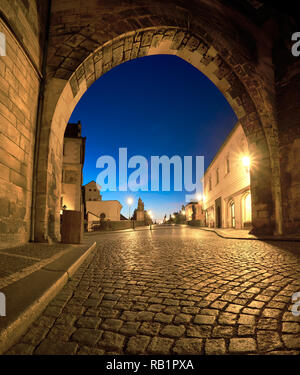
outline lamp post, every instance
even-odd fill
[[[129,220],[131,220],[130,217],[130,212],[131,206],[133,202],[133,200],[130,196],[127,200],[127,203],[129,207]]]
[[[152,223],[152,217],[153,219],[152,211],[150,210],[148,210],[147,213],[150,219],[150,230],[152,230],[152,225],[151,227]]]

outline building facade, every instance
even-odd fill
[[[61,196],[61,209],[69,210],[82,211],[82,198],[81,189],[83,178],[83,168],[85,153],[85,146],[86,138],[81,136],[81,124],[80,121],[77,123],[68,123],[64,136],[63,155],[62,183]]]
[[[94,181],[92,181],[82,187],[84,188],[84,193],[85,201],[101,201],[102,199],[102,194],[101,196],[100,191],[101,187]]]
[[[85,210],[85,217],[88,218],[88,213],[92,214],[99,218],[101,218],[112,221],[120,221],[120,213],[122,206],[120,202],[116,200],[102,200],[102,197],[100,193],[101,187],[94,181],[92,181],[87,184],[83,186],[83,191]]]
[[[203,208],[202,201],[198,201],[200,202],[192,202],[188,203],[185,207],[185,211],[186,221],[191,221],[193,220],[200,221],[200,225],[204,225],[205,221],[205,213]]]
[[[204,188],[203,205],[205,212],[205,222],[208,227],[224,228],[251,229],[252,212],[250,183],[250,164],[253,165],[255,161],[251,157],[249,153],[247,140],[241,124],[237,123],[222,145],[211,163],[204,174]]]

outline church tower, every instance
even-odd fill
[[[139,221],[143,221],[145,219],[144,210],[144,204],[141,199],[140,197],[138,201],[138,206],[136,212],[136,220]]]

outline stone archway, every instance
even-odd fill
[[[66,125],[77,103],[92,83],[109,70],[122,63],[140,57],[156,54],[170,54],[175,55],[189,62],[207,76],[225,96],[235,112],[244,129],[248,141],[250,154],[255,155],[257,168],[251,170],[252,216],[254,233],[282,233],[281,195],[277,132],[273,99],[265,83],[260,77],[249,56],[243,57],[238,61],[216,42],[218,50],[207,33],[192,32],[186,28],[170,26],[160,26],[140,29],[121,34],[98,47],[74,69],[72,74],[66,79],[55,76],[48,79],[46,84],[44,110],[42,121],[37,177],[38,188],[36,194],[35,239],[39,241],[47,240],[48,236],[59,240],[59,206],[63,136]]]

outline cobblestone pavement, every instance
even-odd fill
[[[267,242],[223,239],[215,234],[192,228],[170,228],[100,235],[96,239],[98,244],[93,254],[81,267],[74,276],[19,341],[6,354],[227,354],[300,354],[300,317],[295,317],[291,311],[293,293],[300,291],[300,252],[299,243],[285,242]]]

